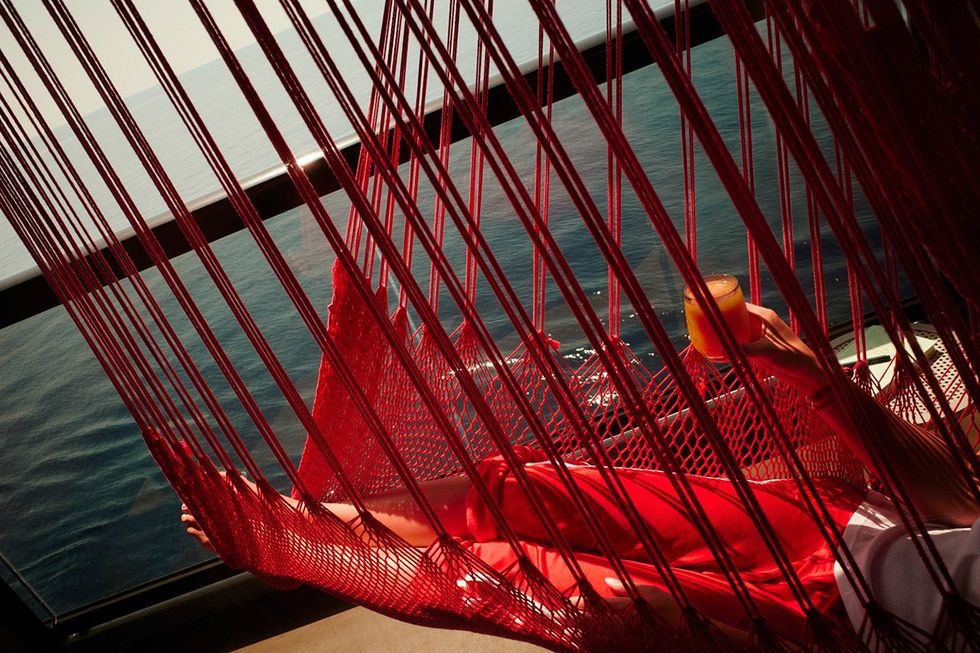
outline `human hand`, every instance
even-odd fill
[[[637,589],[642,598],[669,624],[677,623],[680,617],[680,610],[673,598],[669,593],[654,586],[648,585],[638,585]],[[609,605],[619,612],[624,612],[633,604],[633,600],[629,598],[625,587],[619,580],[611,577],[605,579],[606,585],[613,591],[616,596],[605,599]]]
[[[812,396],[826,388],[829,382],[812,351],[773,310],[746,302],[750,318],[751,341],[741,348],[750,360],[807,396]]]
[[[680,610],[671,595],[665,591],[650,585],[638,585],[637,589],[642,598],[669,623],[675,623],[680,615]],[[615,578],[608,577],[603,580],[615,596],[604,598],[605,602],[617,612],[624,613],[633,605],[633,600],[629,596],[622,582]],[[570,597],[571,603],[580,609],[584,609],[584,603],[582,598],[578,596]]]

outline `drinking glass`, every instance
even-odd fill
[[[739,344],[746,344],[751,337],[749,315],[745,305],[745,299],[737,278],[727,274],[713,274],[702,277],[713,299],[718,306],[725,321]],[[709,322],[708,318],[697,304],[689,287],[685,287],[683,292],[686,322],[690,339],[693,346],[707,358],[714,361],[721,361],[726,359],[725,353],[720,338]]]

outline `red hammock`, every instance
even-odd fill
[[[698,269],[695,155],[713,168],[745,225],[751,300],[762,300],[762,261],[796,328],[812,346],[855,423],[868,424],[843,387],[852,381],[872,386],[863,346],[865,304],[870,305],[896,348],[894,382],[878,396],[906,417],[928,423],[953,452],[978,501],[976,312],[980,307],[977,123],[977,21],[966,5],[905,0],[903,14],[891,0],[768,3],[763,34],[741,1],[713,0],[710,9],[735,50],[740,160],[736,161],[692,84],[691,17],[707,10],[679,0],[664,24],[642,0],[607,1],[605,88],[598,86],[561,20],[561,2],[528,0],[540,25],[537,75],[523,76],[496,28],[492,0],[451,0],[446,32],[436,29],[432,0],[388,0],[377,39],[347,0],[326,2],[373,87],[368,104],[358,103],[342,71],[297,0],[281,4],[362,146],[357,166],[351,169],[252,0],[235,2],[352,205],[341,233],[204,3],[190,1],[336,258],[326,327],[131,0],[112,2],[323,355],[313,407],[309,409],[62,0],[44,3],[247,338],[308,436],[300,462],[279,438],[17,12],[3,0],[0,15],[135,232],[194,333],[181,334],[127,253],[4,53],[0,63],[15,106],[2,99],[0,130],[8,147],[0,161],[0,209],[7,216],[109,375],[178,496],[188,504],[224,561],[283,586],[306,583],[406,621],[524,639],[560,651],[737,648],[718,625],[741,628],[762,648],[861,649],[868,640],[917,651],[923,637],[976,636],[977,608],[960,599],[919,514],[905,506],[900,515],[946,603],[937,633],[925,634],[880,608],[841,533],[866,484],[865,472],[796,392],[751,368],[708,293]],[[685,235],[680,234],[624,132],[623,48],[629,31],[650,54],[679,104]],[[678,353],[624,248],[624,198],[633,199],[721,338],[731,365],[723,373],[691,349]],[[552,123],[555,84],[573,87],[606,145],[606,202],[598,204]],[[485,176],[498,184],[530,249],[530,298],[518,292],[481,220]],[[830,237],[846,258],[858,363],[842,372],[829,341],[823,251]],[[608,314],[601,318],[558,240],[557,198],[582,221],[608,269]],[[518,171],[487,119],[492,69],[521,115],[536,148],[533,180]],[[201,361],[216,366],[300,501],[297,509],[277,492],[202,372]],[[427,548],[410,547],[373,516],[364,500],[395,487],[404,490],[439,537]],[[466,515],[473,538],[452,536],[422,490],[422,482],[465,475],[473,484]],[[949,365],[937,374],[915,337],[896,290],[901,277],[911,284],[936,332]],[[547,332],[546,309],[560,301],[593,353],[574,370]],[[754,172],[752,114],[763,109],[776,133],[776,180],[760,180]],[[831,569],[838,563],[869,616],[858,634],[842,624]],[[804,180],[811,270],[794,260],[793,178]],[[620,335],[624,300],[664,367],[650,371]],[[858,221],[853,179],[873,210],[884,246],[883,261]],[[668,623],[640,597],[644,584],[666,591],[681,610],[681,621]],[[776,236],[754,195],[757,184],[776,182],[781,203]],[[428,87],[444,91],[438,143],[429,139],[424,122]],[[450,173],[451,149],[461,130],[472,136],[465,184]],[[810,125],[818,110],[834,135],[834,166],[829,165]],[[618,578],[635,605],[624,614],[611,609],[605,577]],[[477,45],[472,87],[461,73],[460,39],[471,33]],[[904,500],[884,450],[875,450],[883,489]],[[349,502],[360,516],[347,524],[319,502]],[[517,334],[517,350],[502,351],[490,324]],[[675,512],[649,518],[654,495],[668,498]],[[450,302],[460,321],[447,329],[439,303]],[[243,470],[258,483],[254,493],[236,472],[223,477],[218,470]],[[725,532],[733,505],[745,532]],[[90,222],[108,247],[100,252],[84,225]],[[456,261],[447,238],[458,238],[466,254]],[[798,281],[812,271],[812,292]],[[40,134],[44,157],[30,134]]]

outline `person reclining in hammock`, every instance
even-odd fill
[[[928,522],[934,541],[962,597],[980,607],[980,509],[968,483],[955,471],[951,452],[937,435],[904,421],[856,386],[849,389],[874,429],[861,432],[829,391],[829,382],[811,349],[771,310],[749,304],[757,339],[743,350],[756,363],[809,398],[821,416],[869,469],[878,472],[867,446],[873,438],[890,454],[891,467],[919,513]],[[934,630],[943,601],[888,498],[873,492],[864,494],[834,479],[813,479],[880,605],[929,633]],[[680,505],[666,475],[660,471],[620,468],[618,475],[695,606],[730,632],[747,632],[751,627],[687,512]],[[817,609],[841,617],[841,601],[854,628],[859,628],[866,615],[809,511],[804,509],[794,481],[753,482],[753,491]],[[690,475],[689,482],[766,618],[790,632],[800,632],[804,618],[729,480]],[[631,604],[598,551],[597,544],[552,466],[535,449],[518,448],[527,473],[571,546],[581,555],[580,563],[595,587],[617,607]],[[471,550],[500,570],[508,569],[513,558],[467,476],[423,482],[424,491],[449,534],[471,543]],[[646,599],[670,621],[679,619],[679,610],[662,583],[595,467],[568,465],[588,497]],[[557,587],[570,586],[574,580],[548,543],[548,539],[504,461],[494,458],[481,462],[480,470],[505,517],[540,568]],[[408,492],[393,491],[364,500],[375,517],[412,546],[429,546],[436,536]],[[208,547],[209,539],[185,506],[182,518],[188,533]],[[345,522],[358,517],[353,505],[323,504]]]

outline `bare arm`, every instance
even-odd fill
[[[868,421],[871,430],[860,429],[843,405],[831,397],[818,403],[819,414],[837,432],[844,442],[871,471],[880,476],[884,476],[870,454],[869,446],[876,442],[887,454],[890,465],[898,480],[908,493],[916,509],[928,520],[954,526],[969,526],[980,516],[980,509],[970,489],[969,482],[957,473],[952,453],[939,436],[900,418],[852,383],[847,390]],[[826,393],[829,383],[813,352],[772,310],[748,304],[759,339],[743,348],[746,354],[754,361],[808,397]]]

